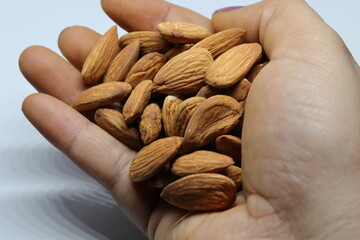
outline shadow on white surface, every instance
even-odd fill
[[[61,153],[50,147],[42,145],[31,147],[15,147],[7,148],[1,160],[2,164],[0,171],[0,233],[1,239],[110,239],[146,239],[123,214],[109,194],[96,182],[85,174]]]

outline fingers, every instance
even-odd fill
[[[34,126],[54,145],[60,150],[73,159],[77,164],[106,185],[110,185],[116,175],[115,171],[116,161],[126,156],[121,153],[125,151],[130,152],[117,141],[98,127],[89,121],[79,113],[64,103],[48,95],[42,94],[33,94],[26,98],[23,103],[22,109],[25,115]]]
[[[201,25],[211,30],[211,25],[209,20],[201,15],[190,10],[161,0],[134,0],[130,1],[126,0],[102,0],[102,6],[107,15],[123,28],[128,31],[151,30],[156,30],[156,25],[161,22],[170,21],[184,21]]]
[[[80,72],[73,67],[70,63],[66,61],[54,52],[46,48],[38,46],[32,46],[23,51],[19,59],[19,66],[22,73],[27,80],[40,92],[47,93],[67,103],[72,102],[73,98],[81,92],[84,88],[81,77]]]
[[[92,123],[72,108],[57,99],[45,94],[33,94],[26,98],[23,103],[22,109],[25,115],[29,120],[51,143],[68,156],[82,169],[109,189],[125,212],[140,228],[145,229],[153,201],[152,196],[154,191],[150,192],[140,184],[136,185],[132,183],[128,175],[129,168],[129,164],[135,153],[135,152],[129,149],[96,125]]]
[[[58,42],[59,47],[62,53],[67,60],[71,63],[79,70],[81,70],[86,58],[94,46],[101,35],[90,29],[86,27],[74,26],[75,27],[70,27],[63,30],[59,37]]]
[[[252,5],[234,10],[214,13],[212,17],[212,25],[215,31],[219,31],[230,28],[237,27],[243,28],[247,30],[246,42],[260,42],[264,48],[268,56],[273,59],[277,57],[282,57],[287,56],[298,57],[298,55],[306,55],[313,50],[308,48],[308,44],[313,44],[318,35],[320,37],[319,41],[323,41],[327,37],[324,33],[330,30],[316,13],[307,5],[305,1],[298,0],[282,1],[265,0]]]

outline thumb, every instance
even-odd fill
[[[297,57],[298,54],[305,55],[314,50],[308,48],[309,44],[313,44],[313,40],[322,41],[328,37],[336,34],[320,17],[314,10],[310,8],[306,2],[302,0],[289,0],[285,1],[265,0],[255,4],[240,8],[229,8],[221,9],[215,12],[212,17],[212,26],[215,31],[220,31],[226,29],[237,27],[242,28],[247,30],[246,42],[260,42],[269,58],[286,57]],[[318,44],[332,45],[334,41],[338,41],[337,46],[343,42],[338,38],[330,43],[322,42]]]
[[[359,172],[360,164],[358,160],[360,141],[360,96],[359,69],[340,37],[302,0],[265,0],[249,6],[228,11],[218,11],[212,15],[212,24],[215,31],[236,27],[244,28],[247,32],[246,42],[259,42],[270,60],[254,81],[246,102],[243,136],[243,175],[244,189],[247,196],[255,194],[267,199],[276,212],[281,212],[283,219],[288,219],[291,228],[304,234],[315,233],[329,222],[344,218],[344,211],[360,217],[360,210],[355,213],[350,203],[343,197],[353,195],[355,189],[359,189],[360,176]],[[334,188],[338,190],[337,197],[333,196]],[[356,196],[356,201],[360,201],[360,197]]]

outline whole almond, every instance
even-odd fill
[[[161,111],[160,107],[157,104],[153,103],[147,106],[144,110],[139,124],[139,128],[141,136],[141,138],[144,144],[149,144],[159,137],[162,127],[162,123]]]
[[[162,120],[165,133],[166,136],[174,136],[176,130],[174,125],[175,123],[175,115],[178,107],[181,103],[183,101],[175,96],[169,95],[164,99],[162,110]]]
[[[231,157],[240,167],[241,165],[241,139],[235,136],[231,135],[221,135],[215,139],[215,145],[216,151],[217,151]]]
[[[234,182],[229,178],[220,174],[212,173],[198,173],[200,174],[195,174],[184,177],[169,184],[162,190],[161,197],[172,205],[190,211],[209,211],[222,210],[231,207],[236,198],[236,191]]]
[[[174,132],[173,134],[177,136],[184,136],[187,125],[190,119],[200,103],[202,103],[207,98],[199,97],[190,97],[180,103],[175,112],[174,119]]]
[[[119,40],[119,44],[120,48],[123,48],[130,43],[135,40],[139,40],[140,44],[140,51],[141,55],[144,55],[148,53],[155,52],[165,53],[167,51],[172,47],[172,44],[171,44],[163,38],[159,32],[149,31],[133,31],[135,32],[130,32],[122,36]]]
[[[224,134],[228,133],[237,123],[243,112],[242,105],[234,99],[228,96],[222,95],[217,95],[209,98],[200,104],[192,116],[187,126],[184,137],[184,141],[183,146],[184,150],[188,150],[195,149],[199,148],[208,144],[212,141],[217,137]]]
[[[207,29],[201,26],[194,24],[186,22],[163,22],[159,24],[158,23],[157,28],[161,35],[168,41],[174,43],[194,43],[198,42],[207,37],[211,35],[211,32]]]
[[[100,38],[95,45],[86,59],[83,66],[81,73],[84,84],[93,84],[99,81],[103,76],[106,72],[112,61],[116,55],[119,49],[118,46],[118,42],[117,27],[113,26],[102,36]]]
[[[233,180],[236,186],[236,190],[239,191],[242,185],[242,170],[241,168],[237,166],[232,165],[228,167],[221,173]]]
[[[191,49],[181,53],[170,60],[162,67],[156,75],[154,79],[154,90],[155,90],[161,93],[168,94],[195,93],[204,85],[204,79],[206,70],[213,61],[211,54],[207,50],[202,48],[196,49]]]
[[[240,102],[240,101],[244,101],[247,97],[249,91],[251,87],[251,83],[245,78],[235,84],[230,88],[225,91],[225,94],[230,96],[234,98],[236,100]]]
[[[216,88],[227,88],[233,85],[242,79],[249,71],[259,58],[261,56],[262,48],[258,43],[252,43],[248,44],[242,44],[238,46],[232,48],[221,55],[210,65],[206,73],[205,80],[206,83]]]
[[[181,176],[186,176],[191,174],[202,173],[216,173],[221,171],[235,163],[232,158],[226,155],[225,155],[211,151],[202,150],[198,150],[189,154],[184,155],[176,159],[173,164],[171,171],[176,175]]]
[[[142,113],[146,106],[147,106],[150,99],[153,86],[153,84],[151,80],[145,80],[140,83],[134,88],[129,97],[124,104],[122,112],[124,116],[127,123],[131,123],[135,121]]]
[[[143,146],[138,130],[135,128],[127,125],[123,116],[120,112],[112,109],[108,109],[102,108],[104,109],[98,109],[95,113],[95,122],[103,129],[122,143],[127,146],[135,150],[140,150]]]
[[[140,46],[139,41],[133,41],[118,53],[111,63],[104,77],[104,82],[117,81],[124,81],[128,73],[137,60],[138,59]]]
[[[129,83],[133,88],[142,81],[145,80],[152,80],[161,67],[165,64],[166,60],[166,57],[162,54],[156,52],[152,52],[145,55],[141,58],[133,65],[128,74],[126,77],[125,82]]]
[[[173,136],[175,137],[170,137],[159,139],[146,146],[139,151],[134,158],[131,163],[129,175],[131,180],[135,182],[145,181],[153,176],[165,167],[180,150],[184,138]]]
[[[233,29],[229,29],[218,32],[208,37],[197,43],[192,47],[192,49],[197,48],[204,48],[208,50],[209,50],[213,57],[215,59],[223,53],[235,46],[236,46],[242,43],[245,37],[246,33],[246,31],[242,29],[238,28],[231,28]]]
[[[110,105],[127,97],[131,91],[132,87],[128,84],[123,82],[110,82],[106,83],[103,83],[92,87],[88,89],[83,92],[72,102],[71,106],[78,111],[82,111],[95,109],[99,107],[104,106]]]
[[[252,83],[258,74],[268,63],[269,62],[263,62],[265,63],[261,63],[254,66],[253,67],[248,74],[247,79],[248,77],[249,82],[251,82]]]

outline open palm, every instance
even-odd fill
[[[82,82],[80,70],[88,54],[100,35],[85,27],[72,27],[64,30],[59,38],[59,47],[68,62],[47,48],[36,46],[30,47],[22,53],[19,63],[24,76],[41,92],[30,96],[23,102],[23,111],[36,128],[52,143],[67,155],[79,166],[109,189],[114,198],[127,216],[151,239],[337,239],[342,232],[332,230],[346,228],[348,234],[358,229],[360,212],[360,195],[355,193],[360,190],[360,147],[360,94],[359,68],[339,37],[301,0],[278,1],[270,0],[236,10],[216,13],[211,21],[189,10],[158,0],[103,0],[102,4],[105,12],[119,25],[128,31],[139,30],[153,30],[157,23],[167,21],[184,21],[196,23],[216,31],[234,27],[242,27],[248,31],[246,41],[261,43],[270,61],[254,82],[247,100],[243,136],[243,175],[244,193],[238,195],[235,206],[228,210],[219,212],[194,214],[172,207],[159,198],[153,189],[143,184],[133,184],[128,177],[129,164],[135,153],[67,105],[85,88]]]

